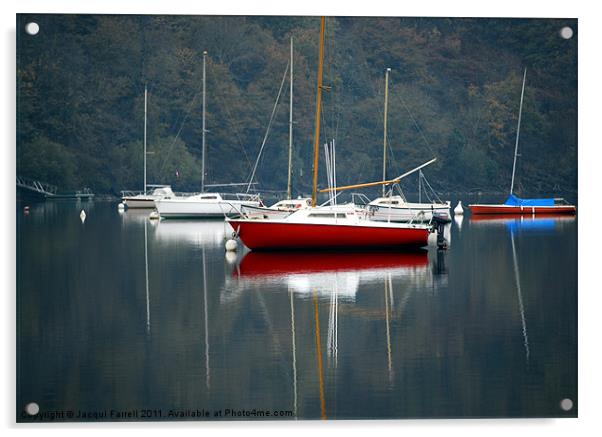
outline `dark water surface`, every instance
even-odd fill
[[[452,222],[450,250],[438,253],[435,247],[412,253],[239,253],[228,259],[223,251],[224,237],[231,232],[222,221],[148,221],[148,211],[118,213],[115,203],[47,203],[33,205],[26,216],[18,204],[17,303],[17,420],[36,420],[21,414],[25,405],[34,401],[41,407],[37,419],[76,420],[81,411],[98,420],[128,420],[171,419],[170,412],[188,419],[207,413],[210,419],[224,419],[228,409],[243,415],[261,411],[311,419],[450,417],[575,417],[577,413],[577,220],[572,218],[472,220],[469,215]],[[568,412],[559,407],[564,398],[573,399],[574,407]],[[78,215],[83,206],[88,216],[83,224]]]

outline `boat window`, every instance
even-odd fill
[[[346,218],[346,214],[344,213],[312,213],[308,215],[310,216],[308,217],[323,218]]]
[[[216,200],[217,198],[217,196],[203,196],[202,199],[212,200]]]

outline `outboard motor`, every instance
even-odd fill
[[[437,233],[437,248],[440,250],[446,250],[448,247],[448,243],[444,235],[444,231],[445,225],[451,221],[445,218],[437,217],[435,214],[432,219],[432,223]]]

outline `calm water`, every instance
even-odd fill
[[[26,403],[37,402],[44,420],[74,420],[82,411],[99,420],[128,420],[169,419],[169,412],[191,418],[192,414],[226,414],[226,410],[284,412],[286,418],[337,419],[360,418],[577,416],[577,219],[471,220],[470,216],[454,220],[450,229],[450,250],[438,253],[436,248],[414,253],[241,253],[228,258],[223,251],[223,238],[231,232],[222,221],[148,221],[148,211],[118,213],[115,204],[98,202],[88,204],[50,203],[33,205],[28,216],[18,204],[17,349],[17,420],[30,420],[21,414]],[[564,397],[575,401],[569,413],[559,407]],[[83,205],[88,217],[83,225],[78,214]]]

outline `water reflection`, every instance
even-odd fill
[[[520,275],[518,264],[515,240],[514,232],[511,228],[511,238],[514,270],[516,283],[518,302],[519,309],[521,320],[523,337],[524,341],[526,361],[528,362],[530,353],[528,340],[527,327],[524,308],[521,284]]]
[[[233,273],[233,277],[226,281],[225,296],[226,300],[248,288],[266,287],[286,284],[287,289],[309,298],[315,292],[322,298],[332,299],[332,295],[336,295],[336,300],[354,302],[362,281],[367,284],[381,281],[388,275],[393,278],[400,279],[415,286],[426,283],[431,276],[431,269],[429,264],[427,251],[406,252],[404,253],[388,251],[368,252],[250,252],[245,255]]]
[[[40,225],[52,223],[57,217],[62,214],[66,215],[71,219],[76,220],[81,223],[80,216],[80,212],[84,210],[89,219],[94,220],[93,212],[95,208],[95,202],[88,199],[83,201],[80,199],[72,201],[62,200],[34,201],[35,202],[25,201],[18,202],[17,209],[18,213],[24,216],[29,220]]]
[[[177,243],[181,242],[190,244],[196,246],[201,246],[207,248],[222,248],[227,235],[230,235],[233,231],[229,224],[223,220],[162,220],[157,224],[155,235],[157,241],[164,243]]]
[[[497,226],[501,227],[505,226],[508,230],[513,232],[524,231],[530,233],[536,232],[539,233],[552,233],[576,221],[576,216],[570,215],[551,215],[507,215],[501,216],[497,215],[475,215],[471,216],[470,221],[471,225],[493,227]]]
[[[544,236],[552,236],[567,227],[573,225],[576,220],[576,216],[568,215],[506,215],[502,217],[494,215],[481,215],[471,216],[470,223],[478,227],[506,229],[511,245],[512,268],[514,276],[518,311],[520,316],[521,326],[525,356],[525,360],[528,364],[531,353],[528,334],[527,319],[523,295],[523,282],[522,284],[517,251],[517,239],[519,235],[546,237]]]
[[[82,226],[76,205],[48,206],[26,215],[18,208],[18,375],[18,407],[42,398],[45,408],[126,409],[148,404],[166,409],[225,408],[291,410],[300,418],[369,418],[558,415],[557,404],[564,397],[576,398],[576,224],[574,218],[555,221],[554,231],[535,232],[517,217],[489,220],[464,220],[461,234],[452,222],[454,248],[407,253],[383,252],[355,252],[237,253],[224,260],[223,239],[231,232],[222,221],[149,221],[147,212],[127,211],[120,215],[113,205],[97,204]]]
[[[456,224],[459,231],[461,230],[464,217],[461,213],[460,215],[454,215],[454,221]]]

